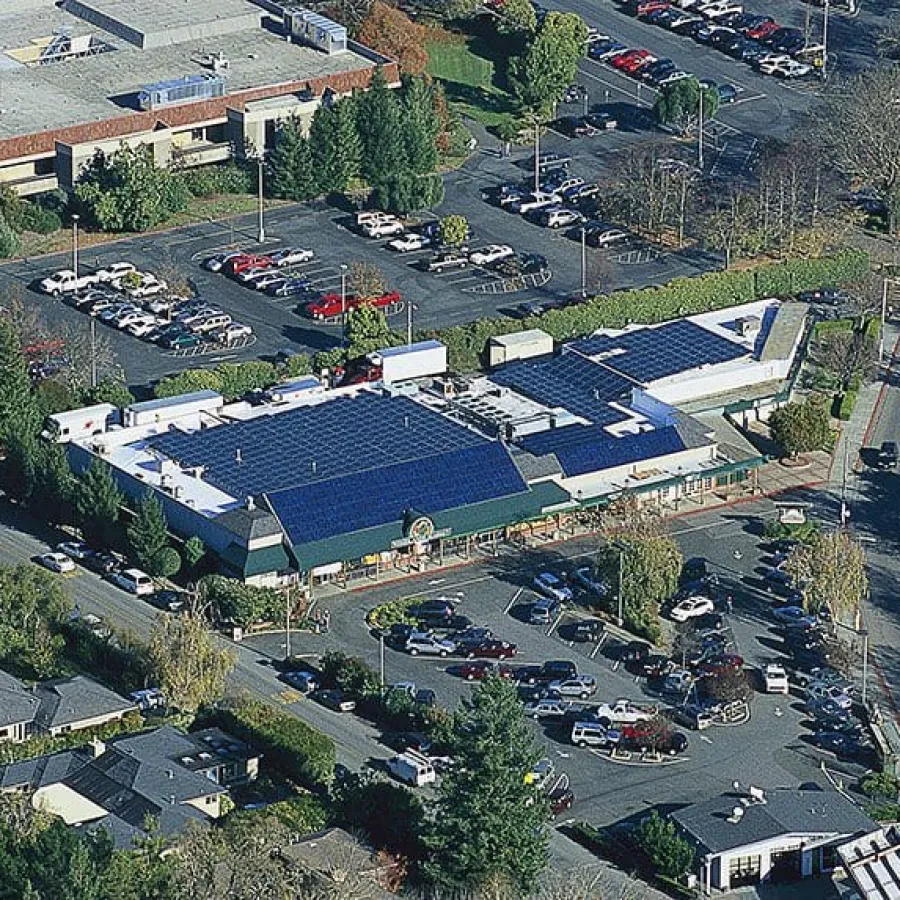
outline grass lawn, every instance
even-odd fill
[[[497,71],[494,60],[489,55],[490,51],[484,41],[474,36],[463,43],[428,43],[426,47],[429,57],[427,72],[444,84],[447,97],[459,113],[480,122],[487,127],[497,126],[501,121],[511,120],[516,107],[509,94],[498,85]]]

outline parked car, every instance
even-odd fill
[[[672,756],[684,752],[688,746],[688,738],[684,733],[672,729],[659,720],[652,721],[648,720],[621,726],[619,746],[628,749],[633,749],[643,752],[654,751]]]
[[[89,555],[82,560],[85,567],[92,571],[102,575],[107,575],[117,570],[121,564],[119,559],[112,554],[104,551],[92,551]]]
[[[544,207],[555,206],[562,203],[562,199],[561,195],[551,192],[538,191],[526,195],[522,198],[510,204],[509,207],[514,213],[525,214]]]
[[[426,248],[430,246],[432,242],[430,238],[420,233],[414,232],[410,232],[400,237],[393,240],[388,243],[388,247],[393,250],[402,253],[412,252]]]
[[[42,292],[53,296],[58,296],[93,286],[101,282],[97,275],[83,275],[76,278],[74,271],[68,270],[60,270],[45,278],[39,283],[39,287]]]
[[[582,709],[577,704],[559,697],[547,697],[531,701],[525,704],[525,714],[530,717],[536,719],[546,718],[559,719],[570,716],[576,710]]]
[[[469,257],[461,250],[447,250],[435,254],[425,262],[425,271],[438,273],[448,270],[458,268],[465,268],[469,262]]]
[[[797,624],[812,627],[816,624],[816,619],[808,615],[803,607],[792,605],[787,605],[772,609],[772,615],[775,620],[782,624]]]
[[[639,721],[651,719],[658,715],[659,711],[655,705],[651,706],[636,703],[626,699],[619,699],[611,703],[605,703],[598,705],[594,711],[594,716],[599,723],[609,725],[616,723],[632,724]]]
[[[289,278],[280,283],[272,285],[267,289],[267,293],[271,296],[277,298],[283,298],[301,295],[309,292],[312,283],[306,278]]]
[[[62,553],[73,560],[80,561],[86,560],[90,556],[91,551],[87,544],[81,541],[66,541],[58,544],[55,549],[57,552]]]
[[[601,597],[608,595],[610,588],[609,584],[597,575],[592,567],[588,566],[584,566],[575,571],[573,577],[576,584],[584,590]]]
[[[898,446],[896,441],[886,441],[881,444],[876,461],[876,468],[883,470],[896,470],[898,465]]]
[[[549,598],[543,598],[533,603],[529,613],[529,623],[535,625],[550,625],[553,621],[557,614],[559,609],[559,601]]]
[[[585,228],[585,240],[588,245],[599,249],[603,249],[629,240],[630,236],[628,232],[618,227],[599,223],[589,223]]]
[[[605,632],[605,628],[604,623],[598,620],[578,620],[573,622],[567,623],[561,631],[561,636],[568,640],[578,643],[590,643],[599,641],[603,636]]]
[[[447,617],[454,615],[456,610],[454,604],[449,600],[445,598],[434,598],[412,606],[407,610],[411,616],[416,617],[422,616],[441,615]]]
[[[536,223],[544,227],[556,229],[580,224],[585,221],[585,216],[576,210],[560,207],[552,207],[537,211],[533,216]]]
[[[762,672],[763,686],[766,693],[770,693],[789,694],[789,683],[787,673],[784,667],[779,664],[771,663],[766,665]]]
[[[70,573],[76,571],[76,565],[72,558],[61,552],[48,552],[37,557],[38,563],[49,570],[61,574]]]
[[[248,339],[253,336],[253,331],[250,326],[242,323],[235,322],[231,322],[223,327],[213,331],[211,337],[219,343],[229,344]]]
[[[425,629],[435,629],[459,631],[467,628],[472,625],[471,619],[463,615],[455,614],[449,616],[445,616],[440,613],[425,614],[418,615],[417,619],[420,626]]]
[[[309,249],[304,249],[292,247],[287,247],[274,252],[270,255],[271,263],[278,267],[281,267],[306,263],[312,261],[314,257],[314,252]]]
[[[231,260],[244,255],[241,251],[233,251],[225,253],[216,254],[205,259],[201,266],[211,272],[218,272],[222,270],[226,264]]]
[[[569,602],[573,599],[573,591],[559,577],[549,572],[541,572],[533,579],[533,585],[538,592],[560,603]]]
[[[476,659],[465,662],[453,667],[453,673],[468,681],[482,680],[490,676],[494,676],[507,679],[512,679],[512,674],[506,667],[500,666],[495,662],[488,660]]]
[[[825,730],[818,730],[811,737],[812,743],[819,748],[832,753],[837,757],[850,760],[856,760],[867,755],[871,750],[859,738],[849,734]]]
[[[843,709],[851,709],[853,702],[851,697],[844,691],[840,685],[828,685],[817,682],[815,682],[806,688],[806,695],[809,700],[820,701],[829,700]]]
[[[743,658],[736,654],[719,654],[703,660],[700,664],[696,666],[695,671],[698,677],[712,677],[722,675],[726,673],[742,669],[744,662]]]
[[[405,233],[405,227],[400,221],[393,219],[385,219],[368,223],[362,227],[363,232],[368,238],[376,239],[399,236]]]
[[[676,622],[684,622],[714,611],[714,603],[710,597],[702,595],[693,595],[683,599],[673,606],[670,612],[670,617]]]
[[[465,654],[469,659],[478,657],[487,658],[505,659],[515,656],[517,652],[517,648],[515,644],[493,638],[495,639],[489,639],[477,645],[465,648]]]
[[[514,255],[515,251],[508,245],[493,244],[478,249],[469,254],[469,260],[473,265],[484,266],[491,265],[500,261],[506,258]]]
[[[682,705],[676,706],[672,712],[673,719],[679,723],[695,730],[703,730],[713,725],[714,719],[712,712],[701,704],[695,703],[687,703]]]
[[[98,270],[95,274],[100,283],[106,284],[114,282],[121,278],[128,273],[136,271],[136,266],[129,262],[115,262]]]
[[[464,653],[466,648],[479,645],[486,641],[494,638],[494,634],[490,629],[483,627],[467,627],[461,631],[455,632],[451,637],[457,647],[458,653]]]
[[[168,612],[175,613],[179,612],[184,608],[186,594],[176,590],[165,589],[156,591],[148,597],[150,603],[157,608]]]
[[[129,568],[119,571],[114,571],[109,576],[110,581],[129,593],[137,595],[148,595],[154,592],[155,586],[151,577],[137,568]]]
[[[456,644],[452,641],[432,634],[418,633],[413,633],[406,642],[405,649],[411,656],[423,655],[436,655],[443,658],[448,656],[456,651]]]
[[[579,675],[574,677],[550,682],[548,688],[551,695],[567,698],[577,698],[585,701],[596,692],[597,688],[596,680],[591,675]]]
[[[327,689],[325,690],[315,690],[310,696],[322,705],[337,712],[345,713],[354,711],[356,707],[356,701],[340,689]]]

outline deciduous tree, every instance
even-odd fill
[[[507,0],[496,10],[497,20],[497,29],[500,33],[513,34],[520,32],[533,33],[537,28],[537,18],[534,6],[529,0]]]
[[[793,402],[777,409],[770,415],[769,424],[772,438],[788,456],[795,457],[801,453],[827,448],[831,437],[830,422],[826,398],[810,395],[803,403]]]
[[[464,698],[453,727],[450,751],[457,764],[441,780],[425,840],[429,855],[423,865],[423,873],[436,889],[449,894],[506,884],[517,897],[530,895],[547,863],[546,801],[541,791],[524,780],[541,756],[513,685],[493,677],[483,681],[469,698]]]
[[[442,244],[452,247],[460,246],[468,239],[469,233],[469,224],[466,217],[458,214],[452,214],[444,217],[440,220],[439,227],[440,240]]]
[[[193,608],[177,615],[161,617],[155,622],[150,638],[149,652],[156,678],[169,703],[181,712],[194,713],[201,706],[221,698],[224,693],[226,679],[237,659],[232,651],[220,648],[208,629],[208,622],[201,612]]]
[[[702,116],[704,122],[712,119],[718,111],[720,100],[718,92],[714,87],[702,87],[696,78],[692,77],[679,80],[661,87],[654,103],[654,113],[661,124],[669,126],[684,134],[692,133],[699,127],[702,96]]]
[[[406,74],[416,75],[423,73],[428,62],[428,56],[425,49],[426,37],[425,28],[412,20],[401,10],[379,0],[374,0],[368,15],[359,27],[357,38],[360,42],[397,61],[402,72]]]
[[[385,293],[387,286],[387,281],[384,272],[376,265],[363,261],[355,261],[351,265],[347,278],[347,288],[349,292],[359,297],[367,299],[378,297]]]
[[[826,608],[835,617],[855,618],[869,589],[865,555],[860,544],[846,531],[839,531],[819,533],[808,543],[796,545],[784,566],[800,587],[804,600],[804,605],[812,614]]]

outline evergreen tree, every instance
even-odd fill
[[[162,555],[169,545],[167,522],[160,502],[152,492],[148,490],[139,502],[136,516],[127,529],[128,544],[134,557],[139,566],[151,575],[163,574],[159,570],[164,561]]]
[[[469,698],[464,699],[454,721],[450,749],[457,765],[443,777],[425,841],[431,853],[423,865],[424,875],[441,895],[456,895],[493,887],[506,887],[515,896],[529,896],[547,862],[546,801],[540,790],[525,779],[541,756],[513,684],[491,676],[480,684]]]
[[[19,236],[13,229],[5,217],[0,212],[0,258],[9,258],[15,256],[19,249],[20,245]]]
[[[119,538],[118,526],[123,498],[114,481],[109,466],[100,460],[95,460],[89,469],[79,478],[75,491],[75,505],[77,518],[86,540],[100,547],[109,547],[115,544]]]
[[[26,361],[21,349],[21,337],[16,327],[8,319],[0,319],[0,442],[6,443],[11,435],[37,435],[40,428],[41,418],[38,405],[33,394]]]
[[[351,180],[359,175],[361,156],[360,142],[357,128],[355,102],[354,98],[346,98],[329,107],[322,106],[316,111],[311,125],[309,142],[313,165],[321,192],[338,193],[346,190]]]
[[[422,76],[407,79],[404,85],[402,100],[402,122],[404,145],[409,171],[416,174],[427,174],[433,172],[438,163],[436,140],[440,130],[440,123],[436,114],[434,95],[430,85]]]
[[[279,124],[276,136],[275,146],[269,155],[268,163],[269,169],[268,188],[273,197],[296,201],[303,201],[311,199],[320,193],[317,177],[314,171],[309,141],[303,133],[301,123],[295,118],[291,118]]]
[[[406,163],[400,119],[400,105],[395,92],[388,87],[382,68],[378,66],[373,74],[368,91],[360,95],[357,100],[357,124],[362,151],[361,175],[372,185],[380,183],[401,172]]]
[[[60,524],[72,522],[76,481],[62,445],[55,443],[41,443],[36,448],[32,490],[30,500],[30,506],[41,514],[41,518],[51,523]]]

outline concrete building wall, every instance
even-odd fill
[[[781,380],[788,376],[791,360],[785,359],[762,363],[753,361],[737,365],[730,369],[723,366],[717,366],[705,376],[702,369],[682,373],[670,379],[664,379],[651,383],[647,389],[654,396],[666,403],[676,405],[699,398],[727,393],[734,390],[772,381]]]

